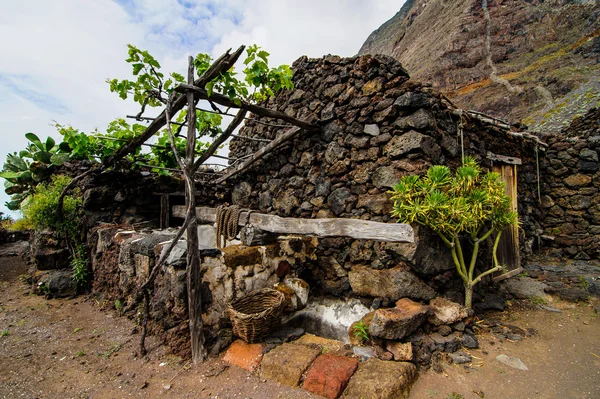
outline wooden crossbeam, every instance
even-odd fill
[[[320,237],[348,237],[356,239],[365,239],[386,242],[414,242],[414,231],[410,225],[398,223],[384,223],[358,219],[336,218],[309,219],[299,218],[289,218],[266,214],[251,212],[249,219],[249,223],[261,230],[273,233],[284,234],[310,235]],[[196,214],[199,221],[206,223],[214,223],[216,219],[216,208],[204,207],[196,207]],[[186,206],[173,206],[172,211],[172,217],[185,218]],[[247,212],[243,211],[240,216],[240,226],[246,221]]]
[[[260,149],[244,162],[232,168],[221,177],[215,180],[216,185],[217,184],[221,183],[235,175],[248,169],[251,165],[265,156],[270,152],[291,139],[301,130],[299,127],[292,127],[272,141]]]
[[[243,109],[248,111],[256,115],[275,119],[279,119],[313,132],[320,132],[322,128],[318,125],[307,121],[298,119],[280,111],[278,111],[242,101],[240,103],[236,103],[228,97],[219,93],[214,92],[209,95],[207,90],[201,87],[195,85],[181,84],[173,90],[180,93],[185,93],[189,91],[193,91],[197,99],[214,101],[217,104],[232,108]]]

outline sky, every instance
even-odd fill
[[[205,52],[216,58],[229,48],[235,49],[243,44],[257,44],[270,52],[270,65],[289,64],[301,56],[319,57],[328,53],[353,57],[371,32],[393,16],[403,4],[401,0],[98,0],[24,0],[20,1],[3,1],[0,19],[0,161],[4,162],[7,153],[19,151],[26,146],[25,132],[33,132],[43,139],[51,135],[60,142],[60,136],[52,126],[54,121],[89,132],[96,128],[103,132],[110,121],[138,111],[135,103],[122,100],[108,89],[106,78],[130,78],[130,66],[123,61],[127,58],[127,43],[148,50],[161,63],[163,71],[184,73],[187,69],[187,56]],[[9,213],[4,204],[9,198],[0,186],[0,212]]]

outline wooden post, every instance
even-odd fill
[[[200,267],[201,263],[198,244],[197,217],[193,211],[187,229],[187,270],[188,308],[192,359],[195,365],[205,360],[207,356],[207,351],[204,345],[203,325],[202,320],[201,283]],[[190,90],[187,94],[188,110],[188,121],[185,170],[186,188],[186,203],[188,207],[195,208],[195,182],[194,177],[195,167],[194,162],[196,142],[196,113],[194,95]],[[194,77],[194,70],[193,57],[189,56],[188,82],[193,85]]]
[[[160,217],[160,226],[161,230],[163,229],[167,229],[169,226],[170,222],[169,217],[170,219],[170,207],[169,194],[161,194],[160,197],[161,204]]]

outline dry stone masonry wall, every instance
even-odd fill
[[[319,59],[300,58],[293,64],[295,90],[285,92],[269,100],[268,106],[297,117],[321,123],[324,131],[319,134],[303,133],[239,177],[233,188],[232,199],[235,204],[282,216],[305,218],[345,217],[393,223],[388,191],[404,175],[424,173],[431,164],[445,164],[453,168],[460,165],[462,152],[475,157],[486,167],[491,167],[487,152],[521,158],[523,163],[519,168],[519,209],[523,223],[523,250],[530,254],[535,235],[541,232],[534,143],[465,117],[462,139],[458,128],[459,121],[440,94],[425,85],[411,81],[399,62],[389,57],[379,55],[348,58],[329,56]],[[420,228],[416,244],[395,244],[340,238],[320,239],[317,261],[307,265],[305,277],[325,293],[343,295],[352,291],[357,295],[382,298],[387,304],[405,296],[418,300],[432,299],[435,289],[448,289],[453,267],[448,251],[437,237]],[[285,129],[258,122],[278,123],[264,120],[249,121],[239,135],[267,139],[273,139]],[[235,158],[253,154],[262,143],[239,138],[230,143],[230,155]],[[391,281],[389,290],[374,289],[370,281]]]
[[[231,326],[226,311],[228,303],[252,291],[273,286],[279,282],[285,282],[290,286],[295,286],[289,279],[296,274],[295,269],[314,256],[316,243],[314,238],[288,238],[267,246],[253,246],[231,245],[222,250],[214,249],[215,233],[213,226],[199,226],[201,251],[202,297],[204,332],[210,353],[215,355],[232,342]],[[137,231],[126,225],[104,225],[93,230],[89,235],[88,244],[92,254],[91,260],[93,273],[93,293],[101,303],[111,307],[119,302],[124,309],[129,308],[140,286],[145,283],[160,254],[176,234],[176,229]],[[183,239],[175,247],[158,274],[152,290],[149,326],[151,333],[160,336],[171,352],[186,357],[190,357],[186,277],[186,244]],[[142,317],[139,308],[133,317]]]
[[[545,232],[543,245],[551,255],[573,257],[580,259],[600,259],[600,175],[599,171],[600,129],[600,109],[596,108],[591,110],[584,116],[577,119],[558,136],[551,137],[547,142],[550,146],[544,163],[543,190],[542,204],[544,209],[544,222]]]

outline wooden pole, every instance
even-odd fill
[[[253,104],[242,101],[241,103],[237,104],[227,96],[213,92],[210,96],[205,88],[187,84],[182,84],[175,88],[175,92],[186,92],[190,90],[194,91],[197,98],[207,100],[213,101],[216,103],[230,108],[243,109],[260,116],[277,119],[280,119],[312,132],[319,132],[323,129],[320,126],[310,122],[298,119],[282,112],[266,108]]]
[[[195,365],[203,362],[207,356],[204,340],[202,317],[201,282],[200,267],[201,261],[198,246],[198,240],[197,217],[193,211],[187,229],[187,279],[189,324],[192,359]],[[194,177],[195,167],[194,163],[196,142],[196,115],[194,94],[190,90],[187,94],[188,110],[188,122],[185,169],[186,189],[185,194],[187,208],[195,209],[195,182]],[[193,85],[194,77],[194,70],[193,57],[189,56],[188,82]]]

